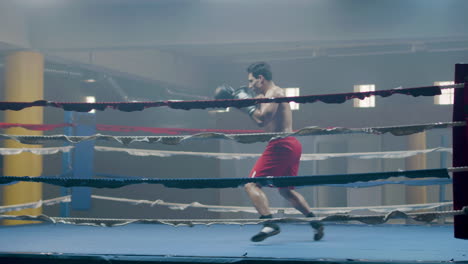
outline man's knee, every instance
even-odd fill
[[[248,183],[244,185],[244,189],[248,192],[250,192],[258,189],[258,185],[257,187],[256,183],[251,182],[249,183]]]

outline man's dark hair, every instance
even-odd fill
[[[247,68],[247,72],[252,74],[254,78],[258,78],[260,74],[261,75],[264,76],[265,79],[269,81],[273,80],[272,79],[272,73],[271,68],[269,64],[265,62],[256,62],[252,64]]]

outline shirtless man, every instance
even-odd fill
[[[257,161],[250,173],[249,178],[272,176],[297,176],[302,148],[301,143],[294,137],[271,139],[262,155]],[[292,113],[289,103],[263,103],[256,106],[243,107],[242,110],[250,115],[257,125],[264,128],[265,132],[292,132]],[[264,62],[258,62],[250,65],[247,70],[249,83],[248,88],[255,93],[256,98],[286,97],[283,89],[277,86],[272,79],[272,72],[270,66]],[[260,219],[268,219],[273,218],[269,205],[268,198],[262,190],[260,186],[255,183],[246,183],[245,189],[253,204],[260,215]],[[280,195],[290,202],[293,207],[302,213],[305,217],[314,217],[307,202],[301,194],[294,190],[294,187],[278,188]],[[259,242],[269,237],[280,233],[280,228],[277,224],[266,222],[260,232],[250,239],[254,242]],[[322,223],[317,221],[311,221],[311,225],[315,231],[314,240],[320,240],[324,234],[324,229]],[[244,89],[243,91],[239,90],[232,92],[232,98],[242,99],[251,98],[250,91]],[[221,91],[216,91],[216,99],[225,99],[230,98],[225,96],[219,96]]]

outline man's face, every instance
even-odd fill
[[[261,91],[261,76],[258,76],[260,77],[256,79],[252,74],[253,73],[249,73],[248,76],[248,86],[249,88],[254,90],[257,93]]]

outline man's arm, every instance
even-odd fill
[[[251,116],[254,121],[261,127],[265,126],[273,120],[277,111],[279,104],[277,103],[261,103],[253,113]],[[256,98],[260,98],[281,97],[285,97],[284,92],[280,89],[273,89],[269,91],[268,91],[266,95],[260,94],[256,96]]]

